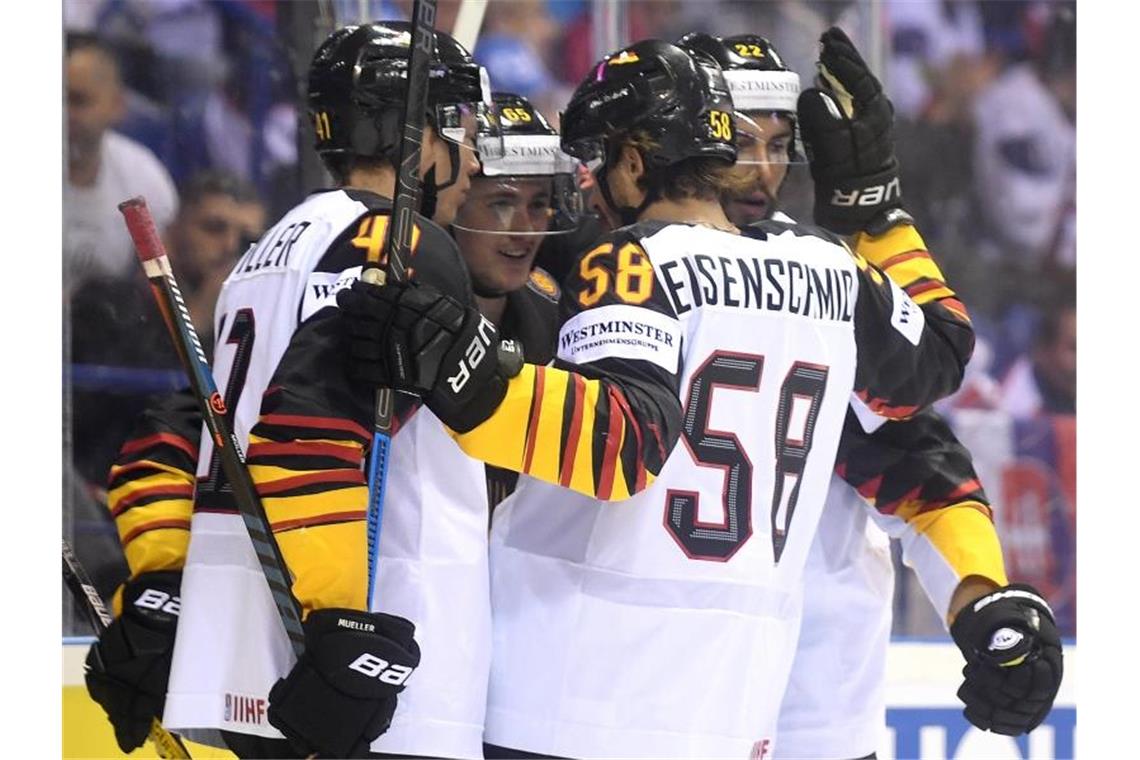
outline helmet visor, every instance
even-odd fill
[[[780,112],[749,112],[737,111],[733,114],[737,141],[737,163],[743,165],[785,165],[802,164],[806,162],[805,155],[797,140],[797,132],[792,115]]]
[[[459,210],[453,225],[457,229],[478,233],[519,236],[544,236],[566,234],[576,229],[582,216],[583,202],[574,173],[549,175],[507,175],[474,177],[466,200]]]

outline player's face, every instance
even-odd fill
[[[255,206],[259,216],[263,221],[264,213],[259,204],[240,204],[229,195],[206,195],[194,205],[183,208],[171,228],[172,246],[176,265],[201,277],[227,274],[240,254],[242,245],[259,234],[253,223],[261,224],[245,206]]]
[[[724,205],[727,216],[734,224],[741,226],[766,218],[773,213],[779,190],[787,174],[789,158],[793,147],[793,129],[791,120],[787,116],[764,113],[749,113],[735,120],[737,130],[738,161],[733,170],[734,174],[748,182],[748,190],[725,198]]]
[[[507,293],[523,287],[529,277],[542,236],[534,233],[543,232],[548,228],[552,214],[552,182],[544,177],[534,179],[481,177],[474,179],[467,199],[458,213],[453,233],[473,279],[483,292]]]

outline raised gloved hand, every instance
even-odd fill
[[[522,365],[521,349],[512,341],[500,341],[497,329],[472,306],[465,306],[431,286],[412,282],[392,283],[380,287],[359,281],[337,294],[347,337],[351,378],[376,386],[384,386],[422,396],[430,409],[448,428],[465,433],[490,417],[504,396],[509,378],[518,373]]]
[[[111,623],[91,648],[86,659],[85,680],[91,698],[101,705],[113,727],[117,743],[125,754],[145,743],[153,719],[162,715],[168,683],[172,653],[179,614],[181,573],[174,571],[143,573],[124,585],[122,597],[122,614]]]
[[[842,30],[832,27],[821,36],[821,53],[817,64],[820,87],[803,90],[797,102],[798,122],[815,186],[814,218],[816,223],[835,233],[847,235],[865,230],[877,235],[900,221],[910,221],[910,217],[903,212],[897,162],[893,146],[893,107],[854,45]]]
[[[269,695],[268,719],[304,757],[315,753],[322,757],[364,757],[372,741],[389,728],[397,703],[397,697],[420,661],[420,650],[414,639],[415,626],[404,618],[381,613],[368,613],[344,609],[324,609],[311,612],[304,624],[306,650],[286,677],[277,681]]]
[[[1013,584],[987,594],[969,603],[960,610],[950,629],[952,637],[965,656],[964,681],[957,694],[965,704],[964,714],[971,723],[982,729],[1013,736],[1032,731],[1048,715],[1061,684],[1063,668],[1061,642],[1050,608],[1034,587],[1023,584]]]

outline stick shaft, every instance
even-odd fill
[[[271,592],[276,609],[294,652],[299,657],[305,651],[300,604],[292,593],[289,573],[246,465],[242,449],[226,417],[226,405],[217,389],[209,366],[145,200],[138,196],[119,205],[141,262],[152,287],[152,291],[190,380],[208,432],[217,450],[225,474],[231,486],[236,504]]]
[[[434,27],[436,12],[436,0],[415,0],[412,11],[413,27],[410,41],[407,86],[396,188],[391,217],[383,250],[387,252],[387,273],[381,272],[379,257],[366,262],[362,277],[365,281],[380,285],[388,278],[398,282],[406,279],[416,212],[419,206],[421,187],[419,172],[427,100],[430,58],[434,45]],[[368,605],[372,605],[374,593],[391,438],[393,401],[391,388],[379,388],[377,392],[373,435],[368,474]]]
[[[101,634],[111,623],[113,619],[89,577],[65,538],[62,542],[62,569],[65,582],[69,590],[88,618],[97,634]],[[191,755],[180,739],[165,728],[155,716],[149,730],[148,737],[154,745],[157,753],[161,758],[182,758],[189,759]]]

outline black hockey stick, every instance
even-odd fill
[[[413,27],[410,40],[406,97],[395,194],[390,221],[383,250],[387,252],[387,272],[382,268],[378,251],[365,262],[361,278],[366,282],[382,286],[388,277],[398,282],[406,279],[416,212],[419,206],[421,190],[419,171],[427,99],[430,57],[434,44],[434,27],[436,12],[436,0],[415,0],[412,13]],[[393,404],[391,388],[379,388],[377,392],[373,436],[368,468],[368,500],[367,521],[368,547],[368,597],[366,603],[370,606],[373,598],[391,437]]]
[[[225,402],[217,390],[212,374],[171,267],[166,252],[144,198],[136,197],[119,204],[138,256],[151,285],[152,291],[185,369],[191,381],[191,386],[231,487],[236,504],[271,592],[278,613],[295,655],[299,658],[304,650],[304,635],[301,622],[301,608],[291,589],[290,576],[251,477],[246,467],[243,451],[227,420]]]
[[[101,635],[111,623],[113,619],[86,572],[65,538],[62,542],[62,569],[64,581],[75,600],[83,610],[97,634]],[[157,717],[153,717],[148,735],[160,758],[191,758],[189,752],[180,739],[165,728]]]

